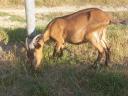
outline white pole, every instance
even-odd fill
[[[35,0],[25,0],[25,11],[26,15],[27,27],[27,34],[28,36],[26,38],[26,47],[29,48],[29,45],[32,39],[35,35]]]

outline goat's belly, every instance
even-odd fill
[[[86,41],[85,37],[85,33],[83,32],[75,32],[77,33],[69,34],[68,35],[66,39],[68,39],[66,41],[73,44],[79,44],[87,42]]]
[[[87,40],[83,40],[79,42],[69,41],[67,41],[68,43],[77,45],[82,44],[87,42]]]

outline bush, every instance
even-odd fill
[[[4,30],[0,29],[0,43],[7,45],[7,44],[9,40],[8,35]]]

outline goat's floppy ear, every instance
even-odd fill
[[[38,49],[41,47],[41,46],[42,45],[37,42],[38,43],[34,44],[35,48]]]
[[[32,40],[31,43],[32,47],[36,48],[37,49],[41,47],[41,43],[40,45],[39,41],[41,34],[36,35]]]

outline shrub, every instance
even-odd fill
[[[7,45],[6,44],[8,43],[9,39],[7,34],[4,30],[0,29],[0,43]]]

